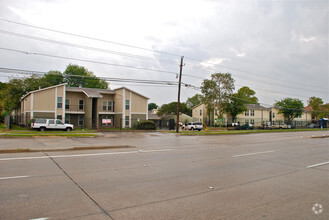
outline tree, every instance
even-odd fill
[[[157,114],[160,116],[167,114],[167,115],[172,114],[177,114],[177,102],[170,102],[172,103],[162,105],[159,110]],[[192,114],[192,113],[191,109],[187,107],[186,103],[180,103],[180,112],[191,116]]]
[[[283,114],[286,119],[287,117],[288,123],[290,125],[293,120],[295,118],[302,115],[303,111],[303,103],[301,100],[297,99],[290,98],[286,98],[284,99],[275,103],[275,107],[279,109],[279,113]]]
[[[324,104],[323,100],[320,98],[312,96],[308,100],[308,105],[312,107],[313,112],[312,113],[312,117],[318,118],[318,117],[321,112],[318,110],[320,110],[320,106]]]
[[[148,106],[148,111],[152,111],[153,109],[157,109],[158,107],[159,106],[155,103],[149,103]]]
[[[1,89],[0,94],[0,105],[3,110],[6,114],[8,114],[14,109],[18,109],[20,106],[20,99],[23,94],[25,94],[24,81],[20,79],[12,79]]]
[[[324,118],[329,118],[329,103],[322,105],[319,107],[318,117],[319,119]]]
[[[64,78],[63,74],[59,71],[50,71],[42,77],[42,82],[43,80],[45,85],[46,84],[48,85],[45,87],[61,84],[65,82],[64,79]]]
[[[224,110],[225,112],[230,114],[232,118],[233,123],[234,122],[238,114],[239,114],[247,110],[247,104],[258,104],[258,98],[255,96],[256,92],[248,87],[246,86],[244,86],[237,91],[237,93],[233,94],[230,101],[225,104]]]
[[[69,64],[64,72],[64,76],[65,82],[67,82],[69,87],[77,87],[81,86],[87,88],[92,88],[107,89],[108,85],[106,81],[98,78],[92,73],[94,72],[89,71],[85,68],[81,66],[70,64],[70,66]]]
[[[212,113],[215,107],[216,107],[222,111],[220,112],[222,112],[225,106],[225,104],[229,102],[231,96],[232,96],[234,88],[234,79],[232,78],[230,73],[216,73],[211,75],[211,79],[209,80],[207,79],[203,81],[201,87],[201,91],[203,95],[202,102],[206,105],[208,113],[209,118],[210,120],[211,111]]]
[[[187,107],[192,108],[202,103],[202,95],[198,94],[197,94],[192,97],[187,99],[186,103]]]

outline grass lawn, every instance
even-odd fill
[[[54,131],[50,130],[42,132],[35,130],[27,128],[23,128],[18,126],[13,126],[11,130],[7,129],[5,125],[4,124],[0,124],[0,133],[3,133],[0,137],[24,137],[45,136],[49,136],[70,137],[95,137],[99,136],[96,134],[94,134],[98,132],[96,130],[86,129],[75,129],[69,132],[63,131],[57,131],[59,130]]]
[[[228,130],[220,129],[214,130],[210,129],[207,131],[204,130],[200,131],[180,131],[179,134],[184,135],[190,136],[197,135],[223,135],[240,134],[244,134],[263,133],[267,133],[286,132],[291,132],[310,131],[321,131],[326,130],[328,131],[329,129],[286,129],[282,129],[262,130]],[[171,131],[168,133],[175,133],[175,131]]]

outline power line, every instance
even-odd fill
[[[239,75],[238,77],[239,77],[246,80],[251,81],[257,81],[262,82],[268,84],[275,85],[283,87],[286,87],[286,85],[282,85],[282,84],[272,82],[270,83],[267,81],[253,78]],[[305,88],[298,87],[294,86],[291,86],[289,85],[290,88],[301,89],[313,92],[322,93],[328,94],[327,93],[327,92],[322,91],[318,91]],[[211,71],[209,70],[208,70],[209,72]]]
[[[127,47],[153,52],[177,57],[181,57],[181,55],[154,50],[136,46],[120,43],[106,40],[87,36],[76,34],[48,28],[37,26],[19,22],[8,20],[9,19],[0,18],[0,21],[11,23],[13,24],[25,26],[37,29],[63,34],[86,39],[98,41],[122,46]],[[209,62],[202,61],[202,60],[190,57],[185,57],[188,59],[207,64],[214,65],[233,70],[250,74],[257,75],[261,77],[265,77],[269,79],[286,82],[290,82],[295,84],[298,82],[286,80],[282,80],[275,78],[269,77],[262,74],[241,70],[234,68],[222,65]],[[11,32],[5,31],[1,31],[4,33],[11,34],[17,36],[23,37],[27,37],[32,39],[37,37],[19,34]],[[118,55],[126,56],[137,56],[139,55],[126,54],[124,53],[120,54],[121,52],[114,52]],[[205,69],[203,68],[199,68],[198,66],[194,66],[186,63],[186,67],[198,69]],[[311,86],[308,84],[301,83],[297,83],[306,86]],[[173,63],[172,61],[168,61],[172,64],[174,64],[178,65],[178,63]],[[186,76],[194,77],[195,76],[183,74]],[[145,59],[149,59],[151,57],[144,57]],[[162,60],[162,62],[166,62],[169,60]],[[48,39],[42,39],[44,40],[53,41]],[[140,55],[139,58],[143,59]],[[113,52],[115,51],[107,51],[109,52]],[[316,87],[318,86],[312,85],[310,85]],[[83,46],[81,47],[85,47],[87,46]],[[133,58],[137,58],[139,57],[135,57]],[[42,38],[37,38],[40,39]],[[69,46],[71,45],[66,45]],[[95,48],[98,49],[100,48]]]
[[[169,73],[177,75],[177,73],[173,72],[160,70],[144,68],[140,67],[136,67],[132,66],[124,65],[109,63],[97,61],[93,61],[89,60],[81,59],[69,57],[60,56],[47,54],[32,52],[30,52],[19,50],[8,48],[2,48],[1,46],[0,50],[4,50],[18,53],[22,53],[28,55],[44,56],[49,57],[62,59],[79,61],[84,62],[92,63],[97,64],[107,65],[112,66],[129,68],[134,69],[151,71],[163,73]]]
[[[181,57],[182,56],[178,55],[161,51],[154,50],[136,46],[125,44],[107,40],[82,35],[56,30],[48,28],[41,27],[39,26],[31,25],[23,23],[12,21],[2,18],[0,18],[0,20],[6,22],[21,25],[34,28],[37,29],[44,30],[57,33],[78,37],[86,39],[98,41],[121,46],[128,47],[136,49],[158,53],[168,55],[177,57]]]
[[[140,86],[161,87],[170,87],[177,86],[179,82],[173,81],[169,81],[149,80],[133,79],[119,78],[101,77],[97,77],[97,79],[100,79],[111,82],[132,83],[131,86]],[[25,75],[30,75],[32,74],[41,76],[47,74],[47,72],[38,71],[26,70],[1,67],[0,68],[0,72],[5,73],[9,73],[7,72]],[[201,90],[201,88],[182,82],[183,88],[185,87],[185,88],[189,89],[191,88],[197,90]],[[68,76],[84,78],[88,78],[95,79],[89,76],[83,76],[67,74],[63,74],[63,76]],[[274,106],[269,104],[263,103],[259,103],[259,104],[268,106],[272,107]],[[246,101],[250,101],[249,100],[235,97],[234,98]],[[314,110],[311,112],[326,112],[324,111],[320,111]],[[148,84],[146,85],[132,85],[134,84]],[[289,108],[288,109],[297,110],[299,109]],[[128,85],[126,84],[119,84],[120,85]],[[114,85],[118,85],[118,84],[114,84]]]
[[[179,82],[173,81],[167,81],[155,80],[135,79],[120,78],[102,77],[95,77],[98,79],[102,79],[106,81],[115,82],[139,83],[144,84],[164,85],[169,86],[177,86]],[[20,75],[35,75],[42,76],[46,74],[47,74],[47,72],[37,71],[26,70],[0,67],[0,72],[5,73],[14,73]],[[95,79],[93,77],[87,76],[76,75],[68,74],[63,74],[64,78],[66,76]],[[193,88],[198,88],[190,84],[182,82],[182,85],[186,87]]]
[[[121,52],[115,51],[99,48],[91,47],[83,45],[75,44],[67,42],[62,41],[58,41],[44,38],[37,37],[35,36],[17,33],[3,30],[0,29],[0,33],[14,36],[19,37],[35,40],[49,43],[67,46],[83,49],[100,52],[106,53],[133,58],[146,60],[151,61],[155,61],[170,64],[179,65],[179,63],[177,62],[171,61],[169,60],[157,59],[150,57]]]
[[[233,70],[238,72],[249,73],[247,74],[257,75],[264,78],[273,80],[280,81],[286,83],[291,83],[298,84],[310,87],[310,86],[318,88],[318,86],[312,85],[307,84],[293,81],[285,80],[277,79],[279,78],[274,78],[261,74],[248,71],[241,70],[234,68],[225,66],[218,64],[207,62],[191,58],[187,58],[189,59],[201,62],[207,64],[215,66],[219,66],[224,68]],[[190,63],[186,63],[186,67],[188,68],[204,70],[211,72],[217,72],[215,71],[205,67],[201,67],[189,64]],[[273,82],[269,83],[265,81],[266,83],[270,84],[274,84]],[[252,78],[250,79],[254,80],[256,79]],[[257,81],[261,81],[263,80],[259,80]],[[278,83],[277,85],[279,85]],[[303,89],[305,89],[304,87]]]

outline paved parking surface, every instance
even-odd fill
[[[33,147],[54,147],[91,146],[128,145],[134,147],[120,149],[14,154],[0,154],[0,219],[36,219],[40,218],[59,219],[329,219],[329,138],[310,138],[314,135],[328,134],[328,132],[299,132],[292,133],[185,137],[172,134],[150,133],[108,133],[102,138],[91,139],[79,138],[72,139],[56,138],[28,139],[26,143],[21,140],[0,140],[0,149],[6,143],[6,147],[23,145]]]

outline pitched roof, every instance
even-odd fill
[[[246,105],[247,109],[258,110],[262,110],[269,109],[258,104],[248,104]]]
[[[31,91],[21,97],[21,100],[25,99],[27,96],[33,93],[34,93],[50,89],[61,86],[66,85],[67,85],[67,83],[64,83],[60,84],[44,88],[41,89],[39,86],[40,89]]]
[[[114,94],[116,93],[112,90],[106,89],[88,88],[70,87],[66,87],[66,91],[73,92],[83,92],[87,97],[92,98],[101,98],[104,97],[100,94]]]
[[[149,98],[132,90],[126,87],[122,87],[112,90],[114,91],[122,89],[128,90],[134,93],[147,99],[149,99]]]

